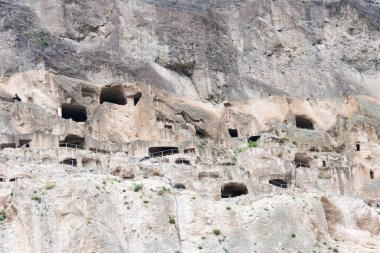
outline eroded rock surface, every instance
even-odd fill
[[[146,0],[0,0],[0,193],[0,252],[74,252],[183,252],[380,252],[380,53],[380,2],[376,0],[238,0],[234,1]]]

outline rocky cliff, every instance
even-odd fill
[[[49,252],[166,252],[170,253],[207,252],[380,252],[380,0],[374,0],[32,0],[0,0],[0,190],[0,252],[44,253]]]

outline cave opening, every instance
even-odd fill
[[[126,105],[127,103],[127,99],[124,92],[122,85],[118,85],[109,87],[104,87],[101,89],[100,98],[100,104],[102,104],[106,102],[121,105]]]
[[[176,164],[191,165],[190,161],[186,159],[182,158],[178,158],[175,162]]]
[[[84,138],[77,135],[72,134],[68,134],[62,142],[61,140],[59,146],[62,147],[73,148],[80,149],[84,149],[85,140]]]
[[[65,159],[59,163],[62,164],[73,166],[76,167],[77,165],[77,160],[72,158],[67,158]]]
[[[173,188],[182,190],[186,189],[185,185],[180,183],[178,183],[173,186],[175,187]]]
[[[19,142],[20,147],[23,148],[30,148],[30,144],[31,140],[26,140],[20,139]]]
[[[231,138],[237,138],[238,136],[238,130],[237,129],[233,129],[229,128],[228,131],[230,135]]]
[[[134,96],[134,106],[136,106],[139,102],[142,96],[142,94],[143,93],[139,92],[135,95]]]
[[[260,138],[262,136],[258,135],[260,136],[252,136],[248,138],[248,142],[257,142]]]
[[[308,118],[302,115],[297,115],[296,118],[296,127],[302,129],[314,130],[314,126],[312,120],[308,119]]]
[[[295,155],[294,162],[296,166],[296,168],[301,167],[308,167],[309,169],[310,165],[310,162],[311,158],[306,155],[300,154],[301,153],[296,153]]]
[[[360,151],[360,143],[356,143],[356,151]]]
[[[64,103],[63,105],[62,103],[62,118],[67,119],[72,119],[73,121],[80,122],[85,122],[87,119],[87,114],[86,109],[84,106],[71,104]]]
[[[159,157],[171,155],[175,154],[179,154],[179,150],[178,147],[171,147],[167,146],[169,147],[150,147],[149,150],[149,156],[152,157]]]
[[[374,178],[374,171],[372,170],[370,170],[370,177],[372,181]]]
[[[240,183],[228,183],[224,185],[223,185],[221,189],[221,197],[224,198],[231,198],[239,196],[248,194],[248,192],[247,188],[244,184]]]
[[[270,181],[269,179],[269,184],[273,185],[280,188],[288,188],[287,186],[287,182],[285,180],[281,179],[271,179]]]
[[[82,87],[81,91],[83,99],[84,98],[86,98],[95,99],[96,95],[96,91],[94,89],[87,87]]]
[[[184,152],[186,154],[195,154],[195,148],[187,148],[189,149],[185,149]]]

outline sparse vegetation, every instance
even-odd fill
[[[214,235],[218,235],[217,236],[221,234],[221,231],[218,229],[214,229],[213,231]]]
[[[294,234],[293,232],[291,235],[292,238],[295,238],[296,236],[295,232]]]
[[[175,224],[176,222],[175,223],[175,218],[173,217],[169,217],[169,223],[171,224]]]
[[[133,183],[133,188],[134,192],[137,192],[141,190],[142,188],[143,190],[143,183],[135,183],[134,185]]]
[[[337,248],[333,248],[333,252],[338,252],[338,249]]]
[[[199,250],[203,249],[202,246],[198,246],[198,249],[201,249]]]
[[[55,187],[56,183],[53,181],[47,181],[45,184],[45,189],[48,190],[49,190]]]
[[[161,196],[165,193],[168,192],[170,192],[170,189],[163,186],[161,187],[160,188],[157,193],[160,197]]]
[[[34,195],[34,197],[33,195],[31,199],[40,203],[41,203],[42,199],[40,196]]]
[[[298,145],[297,141],[292,141],[292,142],[296,147]]]
[[[257,146],[257,142],[249,140],[248,145],[249,148],[256,148]]]
[[[6,214],[4,211],[0,213],[0,223],[5,221],[6,219]]]
[[[228,206],[227,205],[226,210],[231,210],[231,208],[232,207]]]

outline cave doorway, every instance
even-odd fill
[[[68,165],[76,167],[77,165],[77,160],[72,158],[67,158],[63,160],[59,163],[62,164]]]
[[[374,171],[372,170],[370,170],[370,179],[373,180],[374,178]]]
[[[306,117],[302,115],[296,115],[296,127],[302,129],[314,130],[314,126],[312,120],[311,120]]]
[[[95,89],[87,87],[82,87],[81,91],[83,99],[84,98],[95,99],[96,97],[96,93]]]
[[[71,104],[64,103],[63,105],[62,103],[62,118],[67,119],[72,119],[73,121],[80,122],[85,122],[87,119],[87,114],[86,109],[84,106]]]
[[[136,106],[139,102],[142,96],[142,94],[143,93],[139,92],[135,95],[134,96],[134,106]]]
[[[127,99],[124,93],[124,91],[122,85],[117,85],[115,86],[108,87],[104,87],[101,89],[100,98],[100,104],[102,104],[106,102],[121,105],[126,105],[127,103]]]
[[[252,136],[248,138],[248,143],[251,142],[256,142],[262,137],[259,135],[257,136]]]
[[[271,179],[270,181],[269,179],[269,184],[273,185],[280,188],[288,188],[287,186],[287,182],[285,180],[281,179]]]
[[[84,149],[85,141],[85,139],[84,138],[73,134],[68,134],[62,142],[61,140],[59,145],[60,147],[73,148],[80,149]]]
[[[360,143],[356,143],[356,151],[360,151],[361,150]]]
[[[30,148],[30,144],[31,140],[20,139],[19,142],[20,147],[23,148]]]
[[[231,138],[237,138],[238,136],[238,130],[237,129],[233,129],[229,128],[228,131]]]
[[[178,158],[175,162],[177,164],[187,165],[191,165],[190,161],[186,159],[182,158]]]
[[[244,184],[240,183],[228,183],[224,185],[223,185],[221,189],[221,197],[224,198],[231,198],[239,196],[248,194],[248,192],[247,188]]]
[[[185,190],[186,188],[184,184],[178,183],[174,185],[175,190],[176,189]]]
[[[171,147],[167,146],[169,147],[153,147],[149,148],[149,156],[152,157],[159,157],[171,155],[175,154],[179,154],[179,150],[178,147]]]

